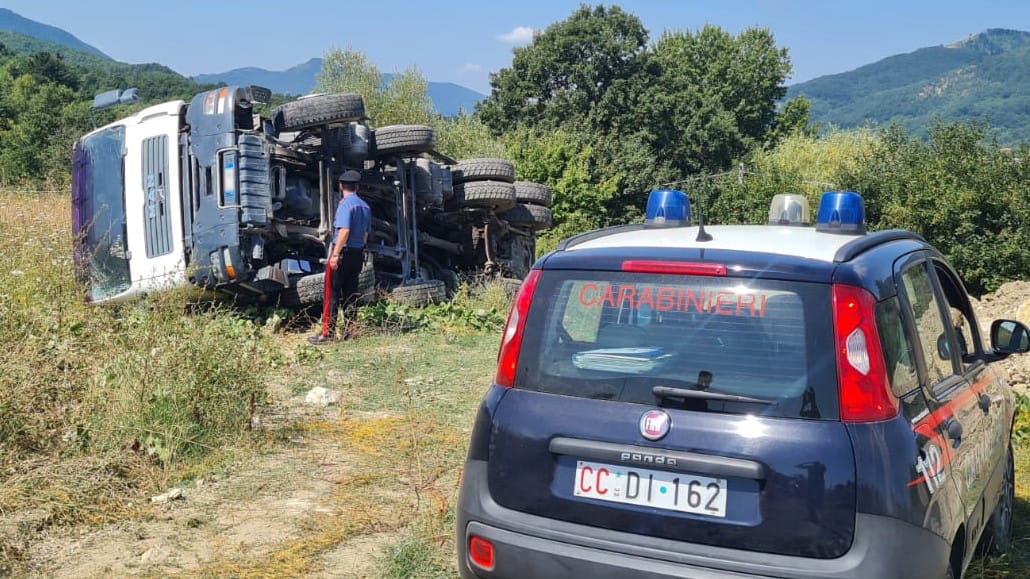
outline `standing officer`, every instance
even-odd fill
[[[319,345],[335,341],[335,331],[338,307],[342,304],[346,310],[355,303],[358,296],[358,282],[364,259],[364,254],[371,223],[371,209],[357,194],[361,174],[353,170],[349,170],[339,176],[339,190],[342,196],[335,215],[334,227],[336,231],[335,239],[331,248],[326,272],[322,330],[320,334],[307,338],[310,344]]]

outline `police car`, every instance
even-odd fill
[[[853,192],[824,193],[812,226],[804,197],[776,196],[767,226],[691,226],[689,203],[682,191],[653,191],[645,223],[606,229],[571,238],[536,264],[517,295],[502,338],[496,376],[479,409],[471,439],[457,510],[458,567],[464,578],[631,577],[960,578],[976,552],[1002,553],[1008,547],[1013,505],[1013,395],[994,361],[1030,349],[1028,328],[1013,320],[994,321],[986,341],[960,278],[937,251],[916,233],[894,230],[866,233],[862,198]]]

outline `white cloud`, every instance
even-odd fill
[[[515,45],[524,45],[532,42],[534,34],[534,31],[531,27],[519,26],[510,31],[497,37],[502,42]]]
[[[477,73],[482,71],[482,65],[469,63],[465,63],[459,70],[459,73]]]

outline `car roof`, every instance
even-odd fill
[[[819,232],[814,227],[763,225],[718,225],[705,227],[706,232],[713,238],[709,241],[697,241],[699,227],[643,228],[617,232],[572,244],[566,247],[566,251],[579,251],[592,249],[639,248],[666,248],[740,251],[797,257],[833,263],[842,247],[863,236]]]

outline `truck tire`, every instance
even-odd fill
[[[460,161],[452,167],[453,182],[457,184],[467,182],[488,180],[509,183],[514,183],[515,171],[513,163],[503,159],[487,158],[474,158]]]
[[[390,294],[390,299],[395,302],[407,305],[418,306],[422,306],[440,302],[444,300],[446,296],[446,287],[444,282],[439,280],[429,280],[421,282],[413,283],[399,286],[393,289]]]
[[[520,203],[510,210],[497,214],[498,218],[506,221],[514,227],[534,231],[549,229],[552,225],[552,214],[549,208],[541,206]]]
[[[369,304],[375,301],[376,295],[376,279],[373,259],[372,254],[367,253],[362,269],[359,275],[358,286],[358,291],[359,295],[358,304]]]
[[[548,207],[552,207],[552,191],[548,185],[531,182],[519,181],[514,183],[516,192],[517,202]]]
[[[324,295],[325,273],[309,274],[301,278],[295,283],[293,287],[282,290],[279,295],[279,305],[286,307],[300,307],[309,306],[322,303]]]
[[[377,156],[395,153],[420,153],[430,151],[435,147],[435,136],[432,128],[424,125],[392,125],[376,129],[373,133],[374,150]]]
[[[514,208],[516,204],[515,188],[513,184],[494,181],[474,181],[454,185],[454,196],[451,201],[456,207],[466,207],[490,209],[498,211],[504,211]]]
[[[313,96],[289,102],[279,106],[272,113],[276,129],[280,131],[296,131],[336,122],[340,123],[360,120],[365,117],[365,109],[363,98],[358,93],[344,93],[340,94],[329,94]]]

